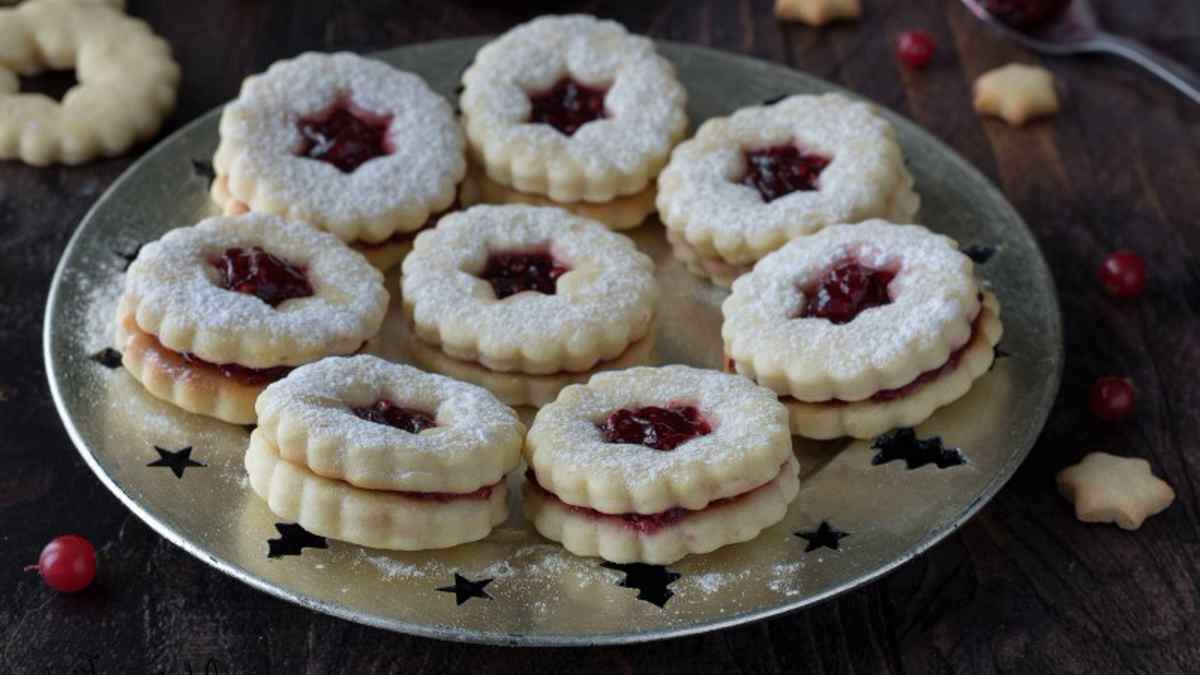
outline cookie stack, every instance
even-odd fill
[[[295,370],[288,377],[268,387],[256,403],[260,424],[252,434],[244,462],[253,488],[276,515],[296,522],[312,533],[371,547],[404,550],[443,548],[481,539],[508,516],[505,476],[519,465],[525,430],[514,411],[480,388],[370,356],[327,359]]]
[[[471,157],[477,168],[480,197],[484,202],[556,205],[616,229],[634,228],[655,210],[655,178],[687,130],[686,93],[669,62],[656,53],[651,40],[629,34],[620,24],[582,15],[542,17],[519,26],[482,48],[464,74],[460,105]]]
[[[402,293],[405,313],[413,332],[408,355],[420,367],[484,386],[509,405],[541,405],[553,400],[565,385],[586,381],[595,371],[624,368],[644,363],[650,356],[657,289],[653,262],[626,237],[559,208],[512,205],[481,205],[443,217],[436,229],[420,233],[403,265]]]

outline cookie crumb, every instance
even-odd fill
[[[1053,115],[1060,109],[1052,74],[1044,68],[1013,63],[1006,66],[988,71],[977,79],[974,86],[974,106],[977,113],[998,117],[1014,126],[1020,126],[1033,119]]]

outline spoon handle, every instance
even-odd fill
[[[1190,68],[1139,42],[1120,36],[1102,32],[1092,44],[1095,50],[1109,53],[1123,57],[1143,67],[1167,82],[1196,102],[1200,104],[1200,77]]]

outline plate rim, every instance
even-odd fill
[[[176,139],[220,113],[224,103],[201,114],[150,147],[115,179],[81,218],[58,260],[48,292],[42,330],[43,360],[54,406],[74,447],[104,486],[150,528],[204,563],[260,591],[305,608],[345,620],[390,631],[451,642],[513,646],[581,647],[641,643],[695,635],[774,618],[805,609],[876,582],[940,543],[978,513],[1007,484],[1030,453],[1044,429],[1059,393],[1065,364],[1062,313],[1057,286],[1043,250],[1032,229],[993,180],[937,136],[907,116],[845,87],[784,64],[698,44],[656,39],[655,43],[674,50],[703,52],[710,57],[736,62],[740,68],[781,69],[819,82],[837,92],[876,105],[884,115],[907,126],[932,145],[960,171],[972,175],[1016,219],[1036,253],[1037,276],[1048,281],[1050,310],[1045,326],[1056,338],[1053,368],[1045,396],[1039,401],[1037,418],[1029,420],[1038,431],[1028,446],[1011,455],[965,509],[896,557],[856,579],[802,599],[705,622],[634,633],[606,633],[587,636],[547,633],[533,635],[458,629],[431,624],[416,624],[379,618],[274,585],[233,562],[209,553],[143,506],[104,471],[70,415],[61,389],[65,386],[54,347],[53,318],[59,314],[68,261],[86,234],[98,211],[114,196],[114,192]],[[418,42],[363,54],[376,59],[391,53],[434,46],[478,45],[495,36],[482,35]]]

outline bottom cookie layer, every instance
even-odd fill
[[[156,337],[141,330],[137,325],[132,313],[122,304],[118,310],[115,334],[115,346],[122,354],[122,365],[152,395],[190,412],[216,418],[233,424],[254,424],[257,419],[254,405],[258,396],[267,385],[250,385],[225,377],[218,371],[189,363],[182,355],[163,346]]]
[[[789,410],[792,434],[820,440],[847,437],[870,439],[897,427],[911,427],[927,420],[934,412],[966,395],[976,380],[988,372],[994,360],[995,348],[1003,333],[998,300],[991,292],[985,292],[975,333],[962,351],[957,364],[952,369],[921,385],[913,391],[889,400],[868,399],[854,402],[802,402],[790,397],[780,398]]]
[[[654,344],[654,335],[652,329],[649,334],[629,347],[617,358],[600,364],[591,370],[575,373],[562,373],[542,375],[492,371],[478,364],[456,359],[414,337],[410,341],[406,352],[417,366],[425,370],[438,373],[488,389],[505,404],[512,406],[530,405],[539,407],[555,400],[562,389],[572,384],[586,383],[594,373],[606,370],[619,370],[650,363]]]
[[[277,516],[297,523],[314,534],[374,548],[398,550],[420,550],[445,548],[482,539],[508,517],[507,488],[504,480],[482,491],[460,496],[431,495],[427,497],[415,497],[411,494],[358,488],[344,482],[319,476],[305,468],[280,458],[277,448],[255,431],[245,456],[245,465],[252,488]]]
[[[580,556],[597,556],[616,563],[639,562],[653,564],[670,564],[690,554],[707,553],[727,545],[751,540],[767,528],[782,520],[799,490],[799,463],[794,457],[789,459],[776,478],[748,493],[715,503],[701,510],[684,512],[668,524],[648,529],[639,529],[622,518],[567,505],[549,492],[527,480],[523,488],[524,510],[526,516],[542,536],[561,543],[568,551]]]

